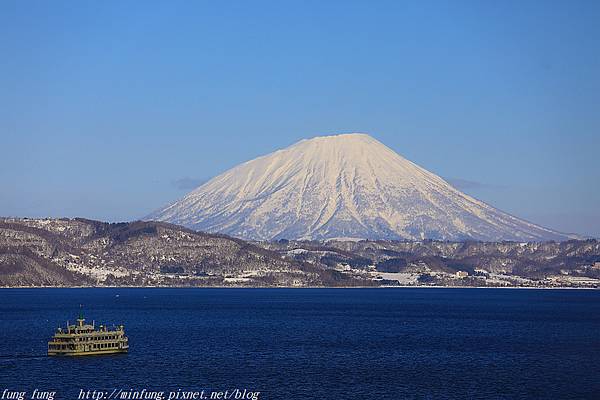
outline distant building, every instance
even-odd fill
[[[457,271],[456,274],[455,274],[457,278],[465,278],[469,275],[468,272],[464,271]]]
[[[595,262],[593,266],[594,269],[600,269],[600,262]]]

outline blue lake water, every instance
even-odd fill
[[[600,291],[563,290],[449,289],[393,289],[0,289],[0,396],[5,388],[31,392],[34,388],[57,391],[56,399],[77,399],[81,390],[145,389],[157,391],[202,390],[212,391],[242,389],[260,393],[260,399],[361,399],[546,398],[600,398]],[[46,344],[57,326],[75,318],[78,312],[82,303],[86,317],[111,324],[124,323],[130,340],[129,355],[70,358],[46,358]]]

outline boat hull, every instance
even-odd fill
[[[48,356],[68,357],[85,356],[101,355],[120,354],[128,353],[128,349],[108,349],[106,350],[80,351],[60,351],[48,352]]]

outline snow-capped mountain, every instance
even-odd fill
[[[284,238],[319,240],[337,238],[383,239],[424,239],[501,241],[505,240],[526,241],[564,240],[570,237],[525,221],[498,210],[461,192],[436,175],[407,160],[367,134],[342,134],[303,140],[286,148],[241,164],[201,185],[183,198],[150,215],[146,219],[165,221],[208,232],[219,232],[246,239],[269,240]]]

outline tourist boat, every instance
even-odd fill
[[[48,356],[73,356],[96,355],[123,353],[128,353],[128,339],[125,333],[123,324],[113,329],[109,329],[104,325],[100,325],[96,330],[95,323],[89,324],[85,324],[85,318],[80,314],[76,325],[71,325],[67,322],[66,329],[59,326],[50,342],[48,342]]]

